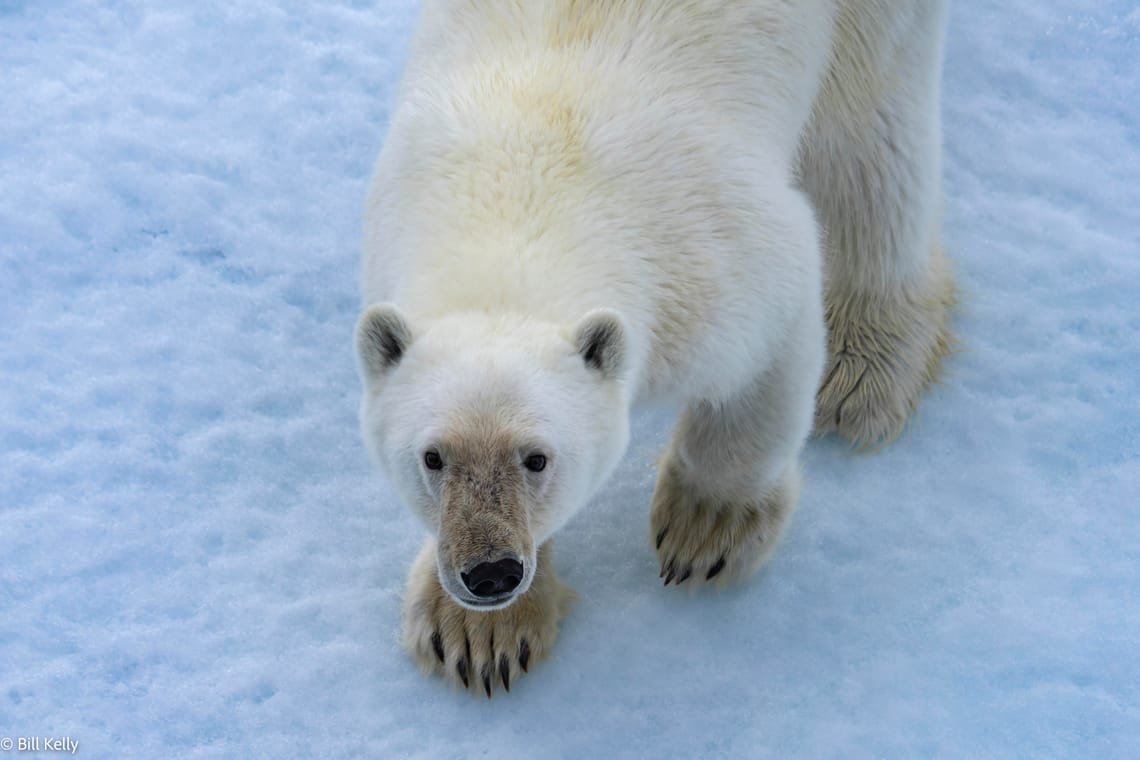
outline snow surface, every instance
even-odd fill
[[[368,461],[356,430],[358,383],[349,339],[356,314],[359,212],[414,18],[416,2],[0,0],[0,737],[72,737],[84,757],[835,757],[1140,758],[1140,10],[1125,0],[979,0],[954,4],[945,75],[945,235],[965,296],[956,324],[964,343],[903,439],[873,456],[852,455],[835,439],[810,444],[802,506],[771,568],[741,589],[695,596],[661,587],[645,532],[655,461],[671,421],[653,412],[637,418],[635,443],[609,488],[560,535],[556,563],[583,598],[566,622],[554,657],[491,702],[422,677],[398,646],[400,592],[421,532]]]

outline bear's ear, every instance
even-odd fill
[[[575,326],[573,341],[577,351],[588,368],[598,371],[608,380],[620,376],[624,370],[626,355],[626,332],[624,322],[618,313],[609,309],[596,309],[587,313]]]
[[[358,357],[366,378],[370,380],[378,379],[399,362],[412,340],[412,334],[403,316],[395,306],[388,304],[378,304],[368,307],[361,315],[357,324],[355,341]]]

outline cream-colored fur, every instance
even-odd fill
[[[432,535],[414,566],[404,612],[407,645],[422,665],[439,666],[433,638],[438,633],[449,678],[466,662],[469,684],[506,661],[505,681],[514,676],[513,648],[524,638],[544,652],[556,635],[565,593],[551,572],[547,541],[603,484],[627,448],[631,406],[641,400],[672,401],[682,412],[652,498],[650,534],[667,583],[715,583],[747,576],[769,556],[797,503],[800,452],[813,424],[863,444],[896,434],[946,348],[952,284],[938,245],[938,82],[946,2],[901,3],[874,0],[427,0],[367,203],[358,348],[365,388],[361,418],[365,439],[386,474]],[[480,569],[516,561],[522,569],[501,586],[473,582]]]
[[[900,434],[922,391],[938,378],[942,359],[955,343],[949,322],[950,310],[956,301],[956,292],[945,256],[939,248],[931,254],[931,278],[924,288],[900,292],[890,300],[878,295],[868,296],[838,286],[830,289],[826,305],[830,357],[818,395],[814,430],[820,434],[836,430],[860,449],[889,442]]]
[[[940,121],[938,117],[943,30],[949,3],[942,1],[900,3],[884,0],[839,3],[832,61],[821,87],[814,113],[802,135],[797,172],[817,211],[824,239],[826,307],[830,357],[819,392],[815,426],[818,433],[836,431],[861,448],[896,438],[924,388],[938,375],[940,361],[953,343],[948,314],[956,296],[950,269],[940,246]]]

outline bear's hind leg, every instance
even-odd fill
[[[940,166],[939,74],[946,3],[932,2],[890,11],[901,26],[893,36],[883,31],[891,26],[861,6],[849,10],[838,34],[837,53],[802,145],[800,170],[802,183],[814,201],[825,235],[825,295],[829,357],[817,395],[816,433],[837,432],[861,448],[893,439],[901,432],[921,393],[938,374],[941,359],[953,343],[948,317],[956,296],[949,265],[939,244]],[[863,46],[843,38],[862,25]]]
[[[923,390],[938,377],[942,358],[948,353],[954,341],[949,322],[950,311],[956,299],[953,282],[943,255],[938,250],[931,255],[931,279],[924,287],[887,296],[846,291],[841,287],[829,288],[826,304],[829,356],[818,393],[814,428],[817,433],[837,432],[857,447],[864,448],[891,441],[901,433]]]

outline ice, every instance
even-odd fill
[[[698,596],[660,587],[646,526],[656,460],[672,421],[658,410],[637,417],[634,445],[609,487],[559,535],[555,564],[581,595],[552,657],[491,702],[422,676],[398,646],[400,591],[422,533],[368,460],[356,428],[358,385],[350,341],[357,310],[358,218],[418,3],[380,2],[0,0],[0,737],[71,737],[84,757],[1061,757],[1140,758],[1140,32],[1140,13],[1123,0],[988,0],[953,4],[944,83],[945,240],[964,293],[956,324],[963,344],[903,438],[875,455],[853,455],[834,439],[809,445],[802,505],[773,563],[746,587]]]

